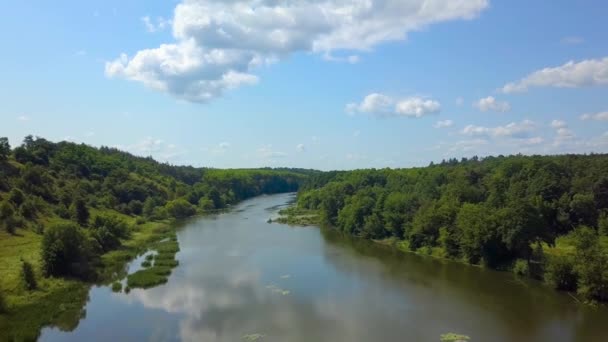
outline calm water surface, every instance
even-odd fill
[[[296,341],[438,341],[441,334],[451,332],[469,335],[472,341],[608,341],[608,309],[581,307],[568,295],[548,290],[538,283],[520,280],[511,275],[402,253],[365,241],[349,239],[315,227],[307,228],[265,223],[293,198],[292,194],[259,197],[242,203],[228,213],[196,219],[184,224],[177,233],[181,249],[177,256],[180,262],[166,285],[147,290],[133,290],[129,294],[113,293],[106,287],[96,287],[91,290],[85,316],[73,332],[63,332],[55,328],[43,329],[42,341]]]

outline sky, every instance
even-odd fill
[[[97,146],[111,146],[173,164],[226,168],[278,166],[322,169],[391,168],[423,166],[443,159],[504,154],[608,153],[608,2],[601,0],[570,1],[560,0],[211,0],[120,1],[116,0],[66,1],[24,0],[3,2],[0,39],[3,45],[0,67],[0,136],[7,136],[14,147],[29,133],[54,141],[66,140]]]

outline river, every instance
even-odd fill
[[[68,333],[52,327],[43,329],[40,341],[210,341],[439,341],[442,334],[455,333],[467,335],[474,341],[608,341],[608,309],[581,306],[569,295],[548,289],[538,282],[519,279],[510,274],[398,252],[388,247],[342,236],[328,230],[315,227],[297,227],[265,222],[295,198],[293,193],[258,197],[241,203],[227,213],[193,219],[180,225],[178,235],[181,251],[176,255],[180,263],[165,285],[146,290],[134,289],[129,294],[113,293],[109,287],[92,287],[85,315],[75,330]]]

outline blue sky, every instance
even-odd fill
[[[217,167],[287,166],[326,169],[341,169],[421,166],[445,158],[478,155],[587,152],[608,152],[608,5],[605,1],[368,0],[316,0],[284,1],[265,0],[99,1],[7,1],[0,27],[0,39],[4,45],[0,67],[2,90],[0,94],[0,133],[16,145],[29,133],[56,141],[63,140],[118,147],[139,155],[149,155],[169,163]]]

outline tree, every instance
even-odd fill
[[[89,218],[90,216],[89,211],[83,198],[77,198],[72,204],[70,208],[72,218],[74,218],[78,224],[84,227],[88,225]]]
[[[13,188],[10,192],[8,197],[10,202],[11,202],[17,207],[21,206],[21,205],[25,200],[25,196],[21,190],[17,188]]]
[[[0,137],[0,161],[3,161],[7,160],[11,152],[11,146],[10,146],[8,138],[4,137]]]
[[[0,291],[0,313],[6,313],[7,311],[7,307],[6,300],[2,291]]]
[[[153,217],[154,213],[154,211],[157,205],[155,200],[151,197],[148,197],[145,201],[143,205],[142,211],[143,215],[147,218],[149,218]]]
[[[10,234],[15,234],[16,220],[14,216],[15,210],[12,204],[6,200],[1,202],[0,203],[0,222],[5,231],[6,231]]]
[[[575,269],[578,276],[578,281],[577,292],[586,298],[596,300],[604,301],[608,300],[608,255],[600,246],[598,233],[593,229],[585,226],[580,226],[573,233],[576,250]]]
[[[115,249],[121,245],[121,239],[127,238],[129,234],[128,227],[124,221],[118,217],[113,215],[99,215],[94,218],[90,228],[94,239],[95,239],[105,253],[106,252]]]
[[[76,225],[72,223],[63,223],[50,226],[45,232],[43,238],[41,247],[42,249],[41,253],[44,273],[48,276],[76,276],[81,277],[87,275],[89,268],[89,253],[88,244],[85,236],[82,230]]]
[[[170,215],[175,218],[184,218],[189,217],[195,214],[196,212],[195,208],[185,199],[178,199],[173,201],[168,202],[165,207]]]
[[[21,260],[21,276],[24,287],[26,290],[31,291],[37,289],[37,283],[34,272],[33,267],[30,263],[22,259]]]

